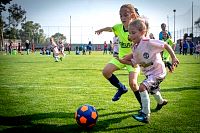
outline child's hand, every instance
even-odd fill
[[[121,63],[120,61],[123,60],[118,57],[120,56],[114,56],[115,58],[116,59]]]
[[[118,54],[119,53],[115,52],[113,53],[113,57],[115,57],[119,58]]]
[[[123,64],[132,65],[132,64],[131,60],[128,60],[124,58],[115,57],[115,60],[116,58],[119,62]]]
[[[172,58],[172,71],[174,71],[174,68],[178,66],[179,62],[179,60],[175,57],[176,58]]]
[[[99,30],[95,31],[95,34],[100,35],[102,32],[102,30]]]
[[[115,59],[117,59],[120,63],[125,64],[125,62],[123,58],[119,58],[119,56],[116,56]]]

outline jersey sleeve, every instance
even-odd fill
[[[152,46],[154,51],[158,52],[162,52],[164,50],[164,46],[165,42],[160,40],[156,40],[152,39],[153,40],[149,40],[149,45],[151,45]]]
[[[172,40],[170,39],[169,38],[168,44],[172,47],[174,44]]]
[[[163,39],[162,32],[160,32],[159,35],[159,40],[162,40]]]
[[[117,24],[113,26],[112,29],[113,32],[117,37],[118,35],[119,34],[117,29],[118,29],[119,24]]]
[[[168,34],[171,38],[171,34],[168,30]]]

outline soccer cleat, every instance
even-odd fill
[[[149,116],[148,116],[142,112],[140,112],[140,113],[132,116],[134,119],[140,122],[147,123],[149,123]]]
[[[112,101],[116,101],[120,99],[121,95],[127,92],[128,90],[124,85],[122,88],[118,89],[117,93],[116,93],[112,99]]]
[[[157,104],[157,108],[156,106],[155,110],[160,110],[163,106],[167,104],[169,102],[166,100],[164,100],[162,104]]]

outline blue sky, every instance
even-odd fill
[[[160,30],[160,24],[164,22],[167,23],[167,16],[169,16],[169,31],[173,31],[173,9],[177,9],[176,14],[177,18],[176,29],[190,26],[191,22],[190,13],[189,13],[192,6],[192,0],[13,0],[11,4],[15,3],[22,6],[27,12],[27,20],[31,20],[35,22],[40,24],[45,31],[46,36],[50,36],[55,33],[59,32],[67,36],[67,40],[69,43],[69,33],[70,17],[71,15],[72,35],[72,43],[86,43],[90,40],[94,43],[102,43],[106,41],[112,40],[113,33],[104,33],[98,36],[94,34],[94,31],[108,26],[112,26],[120,22],[119,15],[119,9],[121,5],[128,3],[132,4],[139,9],[140,15],[144,15],[149,19],[150,27],[150,32],[154,33],[155,37],[158,38],[158,33]],[[200,16],[200,0],[193,0],[193,3],[196,8],[194,15],[194,20]]]

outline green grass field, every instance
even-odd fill
[[[152,111],[150,124],[145,124],[138,122],[132,118],[132,115],[138,113],[139,105],[130,88],[128,92],[122,96],[120,100],[116,102],[112,102],[111,99],[116,91],[116,89],[103,77],[101,72],[106,63],[111,59],[111,55],[102,55],[102,52],[93,52],[92,55],[75,55],[72,53],[65,58],[62,62],[55,62],[52,56],[46,56],[37,54],[25,55],[0,55],[0,132],[59,132],[122,132],[120,133],[128,132],[132,133],[137,132],[200,132],[200,99],[200,59],[196,59],[192,56],[177,55],[181,63],[173,74],[169,73],[166,78],[161,84],[161,92],[164,98],[165,98],[169,101],[168,105],[163,107],[159,112],[154,112],[153,110],[156,106],[156,102],[151,95],[151,107]],[[89,131],[78,127],[74,118],[74,113],[78,107],[86,103],[95,106],[98,112],[99,116],[97,124]],[[128,86],[128,76],[126,70],[120,70],[115,73],[122,83]],[[144,76],[140,74],[138,83],[143,80]]]

